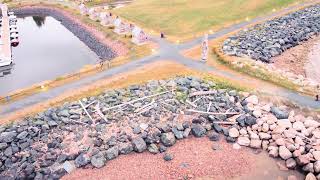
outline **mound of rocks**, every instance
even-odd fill
[[[224,43],[222,48],[224,53],[228,55],[243,57],[247,56],[252,59],[259,60],[269,63],[271,58],[275,56],[279,55],[286,50],[297,45],[302,42],[307,40],[320,32],[320,24],[318,23],[320,20],[320,5],[318,4],[295,12],[276,19],[270,20],[262,24],[255,25],[251,28],[244,30],[240,32],[234,36],[229,37]]]
[[[152,81],[142,85],[133,85],[126,88],[107,91],[97,96],[85,98],[74,102],[67,102],[61,106],[51,108],[32,117],[28,117],[20,121],[0,127],[0,179],[58,179],[78,168],[100,168],[110,161],[120,156],[134,152],[139,153],[147,151],[153,154],[163,153],[164,160],[168,161],[174,159],[172,155],[164,153],[179,140],[192,136],[199,138],[207,136],[211,141],[218,141],[224,135],[227,141],[239,146],[246,146],[254,148],[262,148],[268,150],[271,156],[283,158],[289,168],[301,167],[308,172],[318,174],[318,159],[320,159],[316,143],[318,139],[319,123],[310,117],[294,116],[292,112],[288,113],[287,109],[260,102],[257,96],[230,90],[217,88],[215,83],[192,77],[179,77],[174,79],[166,80]]]
[[[228,129],[229,134],[227,135],[231,138],[237,138],[233,140],[239,145],[249,147],[256,149],[262,149],[267,151],[271,157],[280,158],[285,161],[286,167],[290,169],[300,169],[310,176],[320,179],[320,123],[312,117],[305,117],[301,115],[295,115],[293,111],[288,112],[287,109],[267,105],[262,107],[259,103],[255,105],[251,104],[253,117],[256,117],[256,123],[246,127],[244,120],[244,114],[236,119],[238,123]],[[252,98],[256,103],[256,98]]]
[[[102,59],[105,59],[110,60],[116,57],[117,55],[112,49],[101,42],[91,33],[84,28],[81,24],[77,23],[69,17],[65,15],[59,11],[51,8],[39,7],[31,7],[29,8],[25,8],[15,9],[13,10],[18,17],[31,16],[37,15],[40,16],[50,16],[61,22],[63,26],[64,26],[76,36],[83,42],[94,52]]]

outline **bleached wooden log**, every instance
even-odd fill
[[[233,122],[223,121],[214,121],[211,123],[217,124],[230,125],[237,124],[237,122]]]
[[[153,98],[152,102],[145,105],[139,108],[134,111],[136,113],[140,111],[153,104],[154,102],[155,104],[155,100]]]
[[[100,108],[100,104],[98,101],[98,103],[95,107],[95,109],[98,115],[107,123],[108,122],[103,113],[101,112]]]
[[[197,108],[197,105],[192,102],[188,100],[186,100],[186,104],[187,103],[192,106],[192,107]]]
[[[94,122],[93,118],[91,116],[88,112],[85,107],[81,101],[80,99],[79,102],[82,108],[91,120]]]
[[[207,110],[207,112],[209,112],[212,104],[212,102],[210,100]],[[228,113],[228,110],[227,111]]]
[[[201,96],[214,94],[218,92],[215,91],[196,91],[198,92],[194,92],[190,94],[189,93],[189,97],[197,96]]]
[[[171,91],[166,91],[164,92],[163,92],[147,96],[140,98],[130,101],[124,103],[111,107],[104,109],[104,111],[110,110],[121,107],[125,105],[131,104],[136,102],[142,100],[149,98],[154,97],[165,94]]]
[[[240,113],[237,112],[223,112],[225,113],[221,112],[208,112],[191,109],[189,109],[185,111],[191,112],[203,114],[216,115],[235,115]]]

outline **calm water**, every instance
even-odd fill
[[[68,74],[79,70],[88,64],[93,64],[98,62],[98,56],[93,52],[82,42],[67,29],[58,21],[51,17],[41,17],[35,16],[33,17],[27,17],[18,19],[18,26],[20,43],[18,47],[13,48],[13,57],[15,65],[11,71],[11,74],[0,77],[0,96],[6,95],[13,91],[33,85],[33,84],[42,82],[48,80],[54,79],[62,75]]]

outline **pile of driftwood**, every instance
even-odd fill
[[[86,105],[84,105],[79,99],[79,103],[82,109],[89,118],[95,125],[97,118],[104,120],[105,122],[109,122],[108,121],[104,113],[109,111],[116,110],[116,109],[120,111],[125,109],[127,105],[135,108],[133,112],[138,115],[147,112],[155,107],[160,103],[166,107],[172,107],[173,105],[167,103],[175,99],[166,99],[156,98],[165,94],[170,93],[174,94],[174,90],[170,91],[166,91],[147,96],[142,97],[113,106],[105,108],[103,108],[103,113],[100,106],[100,101],[96,100]],[[229,109],[225,112],[209,112],[213,102],[210,101],[207,106],[207,111],[202,111],[197,109],[196,102],[203,98],[209,98],[208,96],[216,93],[216,91],[197,91],[189,95],[189,98],[196,97],[196,100],[192,101],[191,102],[188,98],[185,103],[191,107],[185,110],[186,112],[192,113],[212,115],[238,115],[238,112],[229,112]],[[214,121],[213,123],[229,125],[235,124],[238,122],[224,121]],[[142,101],[148,99],[152,101],[139,107],[137,107],[134,103]],[[90,107],[94,110],[89,111],[93,114],[90,114],[87,109]],[[74,121],[86,125],[90,125],[79,121]]]

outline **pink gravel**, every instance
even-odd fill
[[[212,142],[205,138],[189,138],[177,142],[174,146],[169,148],[167,152],[173,155],[174,159],[167,162],[163,160],[163,154],[154,155],[146,152],[140,154],[134,153],[127,155],[122,155],[106,164],[107,165],[100,169],[78,169],[72,173],[63,177],[66,180],[84,180],[88,179],[92,180],[105,179],[137,179],[141,180],[146,179],[182,179],[186,178],[191,179],[197,178],[222,179],[228,179],[240,176],[251,171],[254,165],[254,157],[253,153],[244,148],[237,150],[233,149],[231,144],[229,144],[224,141],[216,142]],[[220,150],[212,150],[212,144],[217,144]]]

